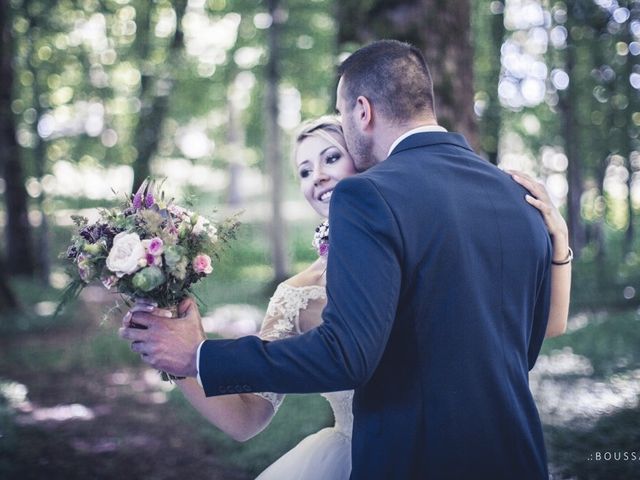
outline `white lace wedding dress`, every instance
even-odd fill
[[[322,393],[329,402],[335,418],[335,425],[324,429],[303,439],[298,445],[281,457],[258,476],[256,480],[348,480],[351,470],[351,440],[353,420],[352,409],[353,391]],[[319,315],[326,302],[326,289],[320,286],[294,287],[287,284],[280,284],[270,302],[259,336],[265,340],[276,340],[301,334],[300,325],[301,315]],[[276,412],[285,395],[270,393],[259,393],[258,395],[270,401]]]

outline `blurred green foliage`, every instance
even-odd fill
[[[565,192],[568,161],[580,167],[584,176],[580,211],[588,242],[574,268],[571,312],[587,318],[587,325],[544,343],[543,354],[565,347],[591,361],[594,378],[602,380],[640,368],[638,309],[640,302],[640,245],[636,234],[629,244],[624,235],[631,225],[638,231],[637,210],[629,209],[629,192],[638,180],[639,93],[632,80],[638,78],[639,1],[595,2],[590,0],[499,2],[473,1],[476,85],[476,109],[483,132],[485,149],[498,148],[506,161],[525,166]],[[175,10],[170,0],[85,0],[77,1],[11,0],[10,5],[16,42],[14,112],[33,204],[43,191],[45,215],[115,204],[116,200],[83,197],[51,187],[61,165],[104,170],[115,165],[130,165],[137,160],[134,134],[142,105],[141,92],[145,74],[158,79],[167,74],[167,47],[175,28]],[[263,4],[252,0],[210,0],[191,2],[183,23],[186,47],[176,67],[169,70],[173,84],[167,117],[156,127],[163,132],[153,165],[158,168],[175,159],[186,159],[189,165],[211,167],[207,172],[225,172],[235,161],[266,174],[262,160],[265,33],[271,21]],[[101,320],[108,307],[79,302],[56,320],[47,313],[59,297],[59,276],[55,287],[42,287],[35,281],[11,279],[24,311],[0,317],[0,376],[45,374],[63,380],[71,371],[87,377],[141,364],[116,333],[121,313],[113,311],[108,321]],[[286,17],[282,40],[282,122],[287,133],[301,119],[333,111],[334,69],[340,58],[336,38],[336,23],[331,0],[290,0],[281,13]],[[270,428],[246,444],[238,445],[204,422],[175,391],[169,404],[197,434],[195,440],[220,450],[234,467],[255,474],[305,436],[330,423],[329,407],[319,396],[289,396]],[[584,461],[595,450],[632,449],[640,445],[637,407],[607,415],[589,429],[545,427],[551,461],[564,476],[579,478],[638,478],[638,463],[599,463]],[[215,274],[195,290],[211,309],[226,303],[248,303],[264,309],[273,290],[267,235],[268,219],[245,221],[237,239],[214,267]],[[316,258],[310,244],[315,218],[288,225],[290,256],[296,272]],[[181,193],[194,199],[194,209],[204,212],[227,201],[227,185],[203,191],[194,179],[188,179]],[[561,99],[571,92],[578,133],[575,144],[577,158],[567,159]],[[16,449],[13,411],[0,393],[0,450]],[[51,222],[51,258],[64,250],[70,229]],[[216,147],[194,152],[184,134],[197,131]],[[243,192],[248,209],[265,200],[261,192]],[[506,23],[499,46],[492,28],[503,11]],[[524,95],[530,87],[543,85],[544,93],[537,103]],[[0,455],[0,472],[16,473],[8,457]],[[149,39],[144,56],[135,37],[143,31]],[[300,198],[293,181],[287,187],[286,198]],[[149,24],[139,25],[142,10],[149,11]],[[29,387],[44,390],[53,386],[47,382]],[[61,264],[54,260],[54,275],[61,275]],[[568,65],[568,51],[575,55],[576,65]],[[527,12],[505,11],[516,4]],[[236,145],[228,140],[240,132]],[[356,8],[371,8],[369,1]]]

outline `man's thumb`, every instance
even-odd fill
[[[183,300],[182,300],[178,306],[178,315],[179,317],[183,317],[188,316],[194,303],[192,297],[188,297]]]

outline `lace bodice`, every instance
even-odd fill
[[[348,391],[324,393],[321,395],[328,400],[332,409],[335,421],[335,429],[350,438],[351,438],[353,426],[353,415],[352,411],[353,395],[354,393],[352,389]]]
[[[326,289],[321,286],[313,286],[297,287],[282,283],[277,288],[269,303],[259,335],[263,340],[272,341],[291,337],[302,333],[299,324],[300,312],[307,309],[312,301],[326,302]],[[353,423],[352,407],[353,391],[325,393],[321,395],[328,400],[334,413],[336,430],[350,437]],[[276,412],[284,398],[283,394],[265,392],[255,394],[270,401]]]
[[[326,291],[324,287],[318,286],[295,287],[282,282],[277,288],[269,303],[259,336],[265,340],[276,340],[296,335],[301,333],[299,323],[300,311],[307,308],[310,300],[326,300]]]

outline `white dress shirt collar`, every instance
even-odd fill
[[[417,127],[408,131],[403,134],[393,142],[389,150],[388,157],[398,145],[402,141],[408,137],[412,135],[417,133],[436,132],[448,132],[445,128],[438,125],[430,125],[424,126]]]

